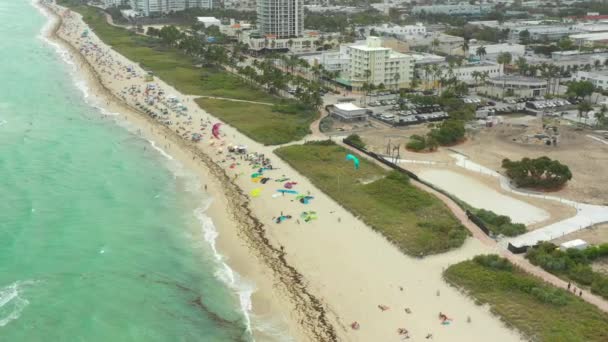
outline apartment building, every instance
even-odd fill
[[[378,37],[368,37],[366,41],[365,45],[351,45],[347,46],[346,51],[350,59],[348,70],[345,73],[349,78],[351,86],[355,89],[360,89],[364,83],[372,84],[377,86],[382,84],[387,88],[403,88],[409,85],[414,76],[414,64],[411,57],[407,55],[395,52],[389,48],[382,47],[382,40]]]
[[[591,72],[583,71],[577,71],[572,77],[572,81],[588,81],[592,83],[597,88],[604,90],[608,90],[608,71],[595,71]]]
[[[135,10],[145,16],[168,13],[174,11],[180,11],[192,8],[204,8],[211,9],[218,5],[218,0],[130,0],[130,4],[133,10]]]
[[[480,16],[487,13],[491,12],[494,8],[494,4],[488,4],[488,3],[472,5],[468,3],[462,2],[458,4],[439,4],[431,5],[413,6],[412,11],[413,14],[423,14],[421,13],[432,14],[456,15],[467,16]]]
[[[374,32],[379,35],[393,35],[401,39],[406,39],[413,36],[425,36],[427,32],[425,26],[421,23],[417,23],[414,25],[405,25],[401,26],[397,25],[384,24],[375,26],[367,26],[367,32]]]
[[[304,23],[303,0],[257,0],[257,26],[260,34],[264,36],[270,36],[274,38],[292,38],[301,36],[304,29]]]

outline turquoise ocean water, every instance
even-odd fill
[[[248,306],[246,286],[229,286],[234,276],[218,259],[211,245],[215,232],[200,208],[205,206],[205,195],[197,192],[197,180],[152,148],[150,144],[89,104],[60,53],[39,35],[47,20],[28,0],[0,0],[0,341],[246,341],[250,339],[247,327],[249,319],[242,308]]]

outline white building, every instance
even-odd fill
[[[407,39],[413,36],[425,36],[427,32],[425,27],[422,23],[418,23],[414,25],[405,25],[403,26],[386,24],[375,26],[370,26],[365,30],[369,33],[373,31],[379,35],[393,35],[400,39]]]
[[[570,35],[570,39],[573,41],[575,45],[580,46],[590,46],[598,44],[604,44],[608,43],[608,32],[600,32],[596,33],[586,33]]]
[[[305,60],[311,65],[322,65],[325,70],[337,72],[342,73],[348,70],[350,61],[350,57],[346,51],[346,45],[342,45],[339,51],[324,51],[320,53],[299,57]]]
[[[525,55],[525,45],[510,43],[503,43],[501,44],[490,44],[486,45],[482,44],[471,44],[469,47],[469,55],[475,55],[478,48],[482,46],[485,48],[486,54],[484,58],[492,59],[496,59],[500,54],[506,52],[511,54],[514,60],[518,57]]]
[[[441,75],[446,78],[454,76],[457,80],[471,84],[476,82],[474,75],[478,73],[487,75],[487,79],[503,76],[503,66],[497,63],[488,61],[482,61],[482,62],[465,65],[458,67],[453,67],[451,75],[447,65],[441,66]],[[423,68],[418,71],[421,79],[431,81],[437,81],[439,77],[432,75],[426,76],[426,73]]]
[[[258,52],[263,51],[277,50],[286,52],[289,51],[295,53],[308,53],[316,51],[318,42],[320,41],[321,35],[316,31],[304,32],[300,37],[286,38],[278,38],[272,35],[262,36],[258,31],[243,31],[240,37],[240,41],[248,46],[249,50]]]
[[[356,13],[364,11],[365,9],[360,7],[344,6],[336,6],[316,5],[304,5],[305,9],[312,13],[328,13],[332,12],[337,13]]]
[[[330,109],[331,115],[341,120],[346,121],[362,121],[366,120],[368,115],[365,109],[359,107],[352,103],[339,103],[334,105]]]
[[[252,24],[244,21],[237,22],[233,19],[230,19],[230,23],[227,25],[220,25],[220,32],[230,37],[235,37],[239,39],[243,32],[248,31],[252,29]]]
[[[494,8],[494,4],[482,4],[472,5],[467,2],[462,2],[458,4],[440,5],[433,5],[413,6],[412,11],[413,14],[421,14],[423,13],[430,14],[461,15],[466,16],[480,16],[483,14],[491,12]]]
[[[505,75],[500,77],[491,78],[487,80],[486,84],[483,88],[484,93],[490,96],[499,97],[540,97],[545,95],[547,91],[547,81],[542,79],[536,78],[513,75]]]
[[[407,55],[395,52],[388,48],[382,47],[382,40],[378,37],[368,37],[365,45],[351,45],[347,46],[347,53],[350,58],[349,67],[347,71],[351,86],[355,89],[360,89],[364,83],[372,84],[377,86],[382,84],[387,88],[403,88],[407,87],[414,76],[414,64],[412,58]]]
[[[523,25],[525,26],[511,27],[509,33],[509,41],[516,42],[520,42],[520,34],[525,31],[529,32],[530,41],[542,41],[546,40],[551,41],[558,40],[576,33],[580,32],[579,28],[573,25],[539,25],[533,26]]]
[[[576,240],[571,240],[560,244],[560,250],[565,252],[569,249],[573,249],[582,250],[586,249],[589,245],[587,242],[581,239],[574,239]]]
[[[197,17],[197,20],[198,22],[203,24],[205,28],[208,28],[212,26],[216,26],[219,28],[221,25],[221,21],[218,19],[214,17]]]
[[[217,6],[217,1],[211,0],[129,0],[129,3],[132,9],[138,11],[144,16],[148,16],[151,14],[162,14],[174,11],[182,11],[191,8],[202,8],[211,9]]]
[[[592,82],[594,86],[603,90],[608,90],[608,71],[594,71],[590,72],[584,71],[578,71],[572,75],[572,81],[587,81]]]
[[[272,36],[276,38],[291,38],[301,36],[304,30],[304,21],[303,0],[257,0],[257,25],[258,29],[263,36]]]

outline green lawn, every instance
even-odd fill
[[[324,192],[398,246],[403,252],[412,255],[440,253],[462,245],[468,233],[452,215],[448,208],[437,198],[411,185],[406,177],[396,172],[389,172],[359,156],[360,164],[359,170],[354,170],[353,163],[345,160],[347,153],[355,154],[342,147],[329,142],[315,142],[302,145],[295,145],[279,148],[274,152],[308,178]]]
[[[447,281],[465,290],[481,304],[489,304],[494,312],[506,322],[518,329],[534,341],[568,341],[603,342],[608,341],[608,314],[602,312],[594,306],[563,290],[549,285],[515,267],[510,270],[505,270],[483,265],[473,260],[450,266],[443,275]]]
[[[274,103],[279,102],[280,98],[271,95],[244,82],[234,75],[219,69],[196,67],[196,61],[181,52],[177,49],[164,47],[154,38],[138,35],[125,29],[112,26],[108,24],[102,11],[92,7],[73,4],[69,1],[63,0],[59,4],[67,6],[83,15],[84,19],[94,32],[107,44],[111,46],[117,51],[131,60],[136,62],[185,94],[215,96]]]
[[[317,117],[317,113],[313,111],[295,107],[293,103],[285,101],[291,105],[277,105],[273,106],[216,99],[200,98],[195,100],[200,107],[211,113],[237,129],[252,139],[267,145],[277,145],[301,139],[309,133],[309,127],[312,122]]]

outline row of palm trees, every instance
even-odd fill
[[[229,49],[223,45],[207,43],[196,34],[187,34],[172,26],[166,26],[161,29],[149,31],[149,35],[158,37],[162,43],[179,49],[194,59],[197,63],[221,68],[234,73],[253,85],[261,87],[274,94],[284,94],[291,86],[295,86],[294,96],[303,104],[312,108],[318,108],[322,103],[321,94],[320,76],[326,74],[322,68],[316,66],[310,67],[307,62],[294,56],[286,58],[291,68],[298,66],[305,68],[312,74],[311,80],[303,77],[286,73],[275,66],[271,58],[260,61],[256,59],[249,65],[243,67],[242,63],[246,61],[245,54],[247,47],[239,43],[232,44]]]

